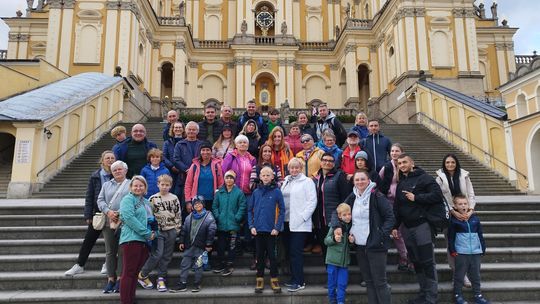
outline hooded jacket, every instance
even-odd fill
[[[212,207],[212,211],[217,222],[217,227],[218,231],[240,231],[240,225],[246,212],[246,198],[242,191],[234,184],[230,192],[227,189],[225,185],[221,186],[215,194]]]
[[[336,169],[341,167],[341,159],[343,151],[339,148],[337,144],[335,144],[331,147],[329,147],[325,146],[323,142],[321,140],[317,145],[317,147],[323,151],[323,152],[330,153],[333,155],[335,162],[334,161]]]
[[[251,171],[253,167],[256,163],[256,159],[250,154],[246,153],[241,157],[236,148],[233,152],[228,153],[225,157],[222,162],[222,172],[226,172],[229,170],[233,170],[237,175],[235,183],[245,194],[251,194],[250,183],[250,179]]]
[[[272,184],[259,186],[253,193],[249,199],[248,204],[248,224],[250,229],[255,228],[259,232],[270,232],[274,229],[279,231],[283,231],[283,227],[285,210],[284,202],[282,194],[280,190],[275,184],[271,183]]]
[[[466,196],[469,203],[470,208],[474,209],[476,203],[474,190],[470,179],[469,172],[463,169],[460,169],[459,183],[461,192]],[[453,206],[453,198],[450,189],[448,180],[443,170],[441,169],[436,171],[437,176],[436,181],[439,185],[444,196],[447,202],[451,206]]]
[[[482,227],[479,219],[476,214],[472,214],[468,221],[461,221],[454,217],[452,217],[448,230],[448,250],[450,253],[467,254],[485,254],[486,246],[483,236]]]
[[[144,197],[148,199],[152,195],[159,192],[158,183],[158,177],[162,175],[167,175],[171,176],[170,172],[165,166],[164,162],[161,162],[156,170],[152,169],[150,164],[148,164],[141,170],[140,174],[146,179],[147,183],[147,192]]]
[[[309,177],[311,177],[315,176],[321,167],[321,158],[324,153],[325,152],[315,146],[313,150],[310,154],[307,160],[305,156],[306,152],[305,150],[300,151],[296,156],[304,160],[305,162],[304,174]]]
[[[347,133],[345,129],[342,124],[333,112],[329,111],[328,116],[324,119],[320,118],[316,124],[316,132],[318,138],[322,138],[322,134],[325,129],[329,128],[333,131],[336,138],[336,142],[339,147],[342,147],[345,142],[347,137]]]
[[[261,142],[266,142],[269,133],[268,131],[268,127],[263,118],[257,111],[254,116],[250,117],[246,111],[239,117],[238,122],[238,130],[242,130],[245,123],[250,119],[254,120],[255,121],[257,125],[258,131],[261,137]]]
[[[397,230],[402,222],[408,228],[416,227],[423,223],[428,222],[425,213],[425,208],[430,205],[442,203],[443,197],[440,187],[432,177],[419,167],[414,167],[412,171],[405,175],[401,172],[399,174],[399,182],[396,189],[396,199],[394,203],[394,212],[396,219],[394,227]],[[406,197],[404,191],[412,192],[415,196],[415,201],[409,201]]]
[[[216,231],[216,222],[213,215],[210,211],[203,209],[206,213],[201,220],[203,221],[196,232],[194,239],[190,241],[191,229],[192,229],[193,215],[196,211],[191,212],[186,218],[182,227],[180,234],[180,243],[184,245],[186,250],[193,246],[200,249],[204,249],[206,247],[211,247],[213,244]]]
[[[351,131],[354,131],[358,133],[360,137],[360,139],[366,138],[369,134],[369,131],[367,127],[366,126],[354,125],[351,129]]]
[[[92,173],[88,183],[85,199],[84,219],[91,219],[95,213],[100,212],[99,208],[97,204],[98,197],[102,186],[101,181],[101,176],[100,176],[102,168],[100,168]]]
[[[380,132],[376,134],[371,134],[362,140],[361,144],[363,148],[362,149],[366,151],[372,160],[371,162],[374,170],[379,172],[383,165],[388,161],[391,148],[392,144],[390,139],[386,137]]]
[[[199,158],[193,159],[193,163],[187,173],[186,180],[184,188],[184,195],[185,201],[191,201],[197,194],[200,172],[200,168],[201,164]],[[220,187],[222,186],[224,182],[221,165],[221,161],[215,158],[212,158],[209,164],[210,165],[213,179],[213,187],[214,193]]]

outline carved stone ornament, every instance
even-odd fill
[[[189,61],[189,67],[192,68],[197,68],[198,66],[198,62],[194,61]]]
[[[295,70],[302,70],[302,64],[295,64],[294,67]]]
[[[349,44],[347,44],[345,48],[345,53],[354,52],[356,49],[356,45],[351,43]]]
[[[21,33],[14,34],[10,33],[9,35],[9,39],[8,40],[12,42],[18,41],[19,42],[28,42],[29,40],[29,35],[27,34],[19,34]]]
[[[62,1],[60,0],[48,0],[47,2],[50,9],[60,9],[62,6]]]
[[[161,42],[159,41],[152,41],[152,45],[153,49],[159,49],[161,44]]]
[[[281,25],[281,33],[284,37],[287,33],[287,26],[286,21],[283,21]]]
[[[227,62],[227,68],[229,69],[233,69],[235,67],[235,63],[234,61],[232,62]]]
[[[183,41],[176,41],[175,46],[176,49],[185,49],[185,42]]]
[[[67,9],[73,9],[75,6],[75,0],[63,0],[63,7]]]
[[[337,64],[330,64],[329,66],[330,70],[334,70],[334,71],[339,69],[339,65]]]

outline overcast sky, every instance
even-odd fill
[[[536,14],[540,13],[540,1],[536,0],[498,0],[498,9],[500,21],[504,18],[508,19],[510,27],[518,27],[519,29],[515,37],[515,50],[516,54],[532,54],[533,50],[540,50],[540,30],[538,30],[538,20]],[[24,14],[26,6],[26,0],[0,0],[0,16],[5,17],[14,17],[16,12],[19,8]],[[7,49],[8,28],[4,22],[0,19],[0,49]],[[489,8],[494,0],[477,0],[476,3],[485,2],[487,17],[491,16]],[[34,2],[37,4],[37,0]]]

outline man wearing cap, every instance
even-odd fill
[[[303,134],[301,137],[301,142],[303,150],[297,153],[296,157],[303,159],[305,163],[304,174],[308,177],[312,177],[316,175],[319,170],[321,166],[321,157],[324,152],[316,146],[313,137],[309,134]]]
[[[355,131],[352,130],[348,132],[346,141],[347,145],[342,154],[341,168],[346,174],[347,180],[351,180],[352,176],[355,171],[355,154],[361,150],[359,146],[360,139],[359,134]]]

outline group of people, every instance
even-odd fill
[[[84,215],[88,228],[77,262],[65,275],[82,273],[90,251],[102,232],[105,240],[106,259],[102,271],[108,278],[103,293],[120,292],[121,303],[134,303],[137,282],[146,289],[175,292],[187,291],[189,270],[196,271],[192,291],[197,293],[202,287],[203,270],[213,268],[214,273],[226,276],[232,275],[239,248],[254,248],[255,293],[263,292],[265,267],[270,269],[270,289],[276,293],[282,292],[278,277],[280,265],[291,277],[285,284],[290,293],[306,288],[303,269],[305,252],[323,255],[328,275],[328,298],[330,303],[345,303],[351,248],[355,251],[369,303],[391,303],[391,289],[386,276],[387,253],[393,242],[399,253],[398,270],[415,272],[420,286],[419,296],[408,303],[436,303],[438,282],[434,254],[435,229],[428,219],[428,207],[447,201],[451,206],[452,219],[447,232],[449,263],[454,271],[455,303],[466,304],[462,292],[463,285],[472,285],[476,303],[489,303],[480,292],[480,256],[486,252],[480,222],[474,212],[475,198],[468,172],[461,168],[456,155],[447,155],[435,179],[418,167],[400,144],[393,143],[381,133],[379,122],[359,112],[353,127],[347,131],[337,117],[323,103],[311,112],[300,112],[287,133],[279,119],[279,111],[270,111],[267,118],[257,112],[256,104],[251,101],[236,123],[232,118],[233,111],[230,106],[221,106],[219,119],[216,107],[206,106],[203,121],[182,123],[176,111],[169,111],[163,133],[164,144],[162,151],[147,138],[144,125],[135,123],[128,138],[125,127],[117,126],[110,132],[118,144],[101,155],[101,167],[91,175],[88,187]],[[175,286],[168,284],[167,271],[176,245],[183,254],[179,283]],[[157,279],[154,284],[148,275],[157,270]],[[100,216],[106,220],[101,228],[95,225]]]

